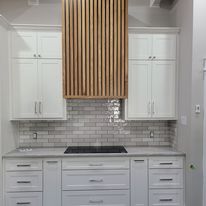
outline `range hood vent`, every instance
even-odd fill
[[[177,1],[178,0],[150,0],[150,7],[155,7],[167,9],[171,9]]]
[[[39,0],[28,0],[28,5],[31,6],[39,6]]]

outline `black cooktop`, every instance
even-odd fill
[[[126,149],[122,146],[72,146],[68,147],[66,151],[63,153],[68,154],[80,154],[85,153],[83,154],[88,153],[86,154],[93,153],[127,153]]]

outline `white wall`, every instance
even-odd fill
[[[162,9],[158,8],[151,8],[149,7],[150,3],[150,0],[129,0],[129,26],[144,26],[153,26],[162,27],[166,26],[171,26],[172,23],[171,18],[171,14],[169,10]]]
[[[58,25],[61,24],[61,4],[62,0],[40,0],[40,6],[28,6],[27,0],[0,0],[0,14],[4,15],[11,23],[16,24],[47,24],[51,25],[54,24]],[[157,8],[149,8],[150,0],[129,0],[129,26],[169,26],[171,23],[170,12],[166,10]]]
[[[16,148],[18,139],[17,137],[18,133],[17,126],[9,121],[9,115],[10,111],[9,106],[9,75],[8,54],[8,32],[6,24],[2,22],[2,18],[0,15],[0,69],[0,204],[1,206],[2,196],[2,156],[3,154]]]
[[[0,13],[8,19],[10,23],[15,24],[43,24],[60,25],[61,23],[61,0],[40,0],[40,5],[38,6],[28,6],[28,0],[0,0]]]
[[[179,118],[181,121],[181,116],[187,116],[187,125],[182,125],[180,120],[178,126],[178,148],[186,153],[186,206],[202,206],[203,192],[202,190],[203,186],[203,74],[202,70],[203,64],[203,58],[206,57],[206,43],[205,45],[206,29],[204,19],[206,19],[206,4],[205,0],[200,0],[196,1],[190,0],[180,0],[173,12],[174,18],[174,25],[181,27],[180,46],[180,68],[179,113]],[[195,114],[195,105],[200,103],[202,110],[200,115]],[[192,170],[189,168],[190,164],[194,164],[196,169]]]

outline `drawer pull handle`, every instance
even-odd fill
[[[18,202],[15,204],[20,205],[28,205],[32,203],[30,202]]]
[[[104,202],[103,200],[90,200],[89,203],[96,204],[100,204]]]
[[[58,161],[47,161],[48,164],[53,164],[58,163]]]
[[[88,181],[93,182],[97,182],[95,183],[103,182],[103,179],[91,179]]]
[[[167,178],[163,179],[160,179],[160,181],[173,181],[173,179],[171,178]]]
[[[134,160],[134,162],[144,162],[144,160]]]
[[[18,184],[30,184],[32,182],[30,181],[17,181]]]
[[[89,164],[89,166],[94,167],[103,166],[103,164],[102,163],[96,164],[91,164],[93,163]]]
[[[172,202],[174,200],[172,199],[160,199],[161,202]]]
[[[160,165],[173,165],[173,163],[171,162],[169,163],[160,163]]]
[[[31,165],[29,164],[26,164],[22,165],[17,165],[17,167],[31,167]]]

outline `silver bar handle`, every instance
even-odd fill
[[[45,161],[49,164],[53,164],[58,163],[58,161]]]
[[[31,167],[31,165],[29,164],[21,164],[23,165],[18,164],[17,167]]]
[[[161,202],[172,202],[174,200],[172,199],[168,199],[170,198],[166,199],[160,199]]]
[[[39,105],[39,113],[42,114],[42,102],[40,100]]]
[[[153,100],[152,105],[152,113],[154,116],[155,112],[155,102]]]
[[[134,162],[144,162],[146,160],[134,160]]]
[[[148,113],[150,116],[151,112],[151,102],[149,100],[148,107]]]
[[[37,108],[37,102],[35,102],[35,104],[34,109],[36,115],[38,113]]]
[[[15,204],[20,205],[28,205],[32,203],[30,202],[18,202]]]
[[[31,183],[31,181],[17,181],[18,184],[27,184]]]
[[[91,179],[88,181],[93,182],[99,183],[104,181],[103,180],[103,179]]]
[[[103,200],[90,200],[89,203],[96,204],[100,204],[104,202]]]
[[[165,163],[160,163],[160,165],[173,165],[173,163],[172,162],[169,162]]]
[[[160,181],[173,181],[173,179],[171,178],[164,178],[160,179]]]
[[[92,163],[90,164],[89,165],[89,166],[94,167],[103,166],[103,163],[98,163],[94,164],[96,163]]]

